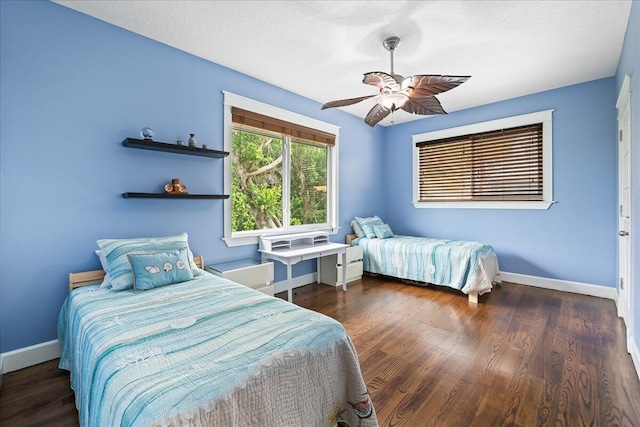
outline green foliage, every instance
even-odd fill
[[[326,223],[327,219],[326,215],[327,203],[327,148],[310,145],[295,141],[292,148],[291,171],[291,225]]]
[[[283,227],[283,140],[276,136],[265,135],[235,129],[232,133],[232,232]],[[295,141],[291,150],[290,215],[290,225],[322,223],[327,221],[326,215],[327,195],[326,191],[327,179],[327,148],[315,146]]]

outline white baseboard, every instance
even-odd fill
[[[316,282],[316,277],[317,277],[316,273],[310,273],[302,276],[293,277],[292,282],[292,288],[295,288],[307,285],[308,284]],[[284,281],[274,282],[274,293],[277,293],[287,291],[287,280],[282,280]]]
[[[632,336],[630,336],[628,342],[628,350],[631,356],[639,379],[640,379],[640,352],[638,348],[637,344]]]
[[[554,279],[540,277],[514,273],[504,272],[500,272],[500,276],[502,281],[555,290],[600,297],[610,299],[617,301],[617,291],[615,288],[599,285]]]
[[[7,352],[1,354],[3,363],[2,373],[8,373],[51,360],[55,359],[60,357],[61,353],[60,345],[58,340],[53,340],[47,342]]]

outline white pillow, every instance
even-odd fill
[[[102,251],[98,249],[98,250],[94,251],[99,258],[101,263],[102,268],[105,272],[105,275],[103,281],[100,286],[100,289],[107,289],[111,288],[111,284],[108,271],[107,268],[107,263],[106,258],[102,255]]]
[[[358,238],[366,236],[365,235],[365,234],[357,221],[355,219],[353,220],[352,220],[350,224],[355,234]]]

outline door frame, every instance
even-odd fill
[[[626,74],[616,104],[618,113],[617,118],[618,170],[618,231],[628,231],[629,235],[625,237],[618,236],[618,266],[617,271],[618,281],[617,285],[618,295],[617,305],[618,311],[618,316],[622,318],[625,323],[627,332],[627,349],[630,350],[630,346],[634,321],[634,315],[631,305],[634,293],[633,260],[633,246],[630,239],[634,234],[631,213],[631,187],[632,183],[631,140],[631,76]],[[623,189],[625,180],[629,185],[629,195],[628,206],[623,206]],[[624,165],[625,160],[621,149],[627,144],[629,152],[626,169]],[[620,288],[624,283],[624,289]],[[625,171],[628,176],[624,177]]]

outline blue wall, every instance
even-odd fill
[[[396,233],[455,239],[482,241],[491,244],[497,252],[501,271],[615,287],[616,273],[616,233],[617,167],[616,146],[615,78],[609,78],[505,101],[385,128],[383,154],[386,164],[384,177],[386,207],[385,218]],[[412,154],[411,135],[441,129],[544,110],[553,109],[553,197],[558,202],[546,210],[430,209],[415,209],[412,204]]]
[[[68,273],[101,268],[95,255],[96,239],[171,235],[187,231],[193,252],[203,255],[209,263],[256,255],[256,246],[229,248],[223,243],[223,201],[123,199],[120,194],[127,191],[162,192],[162,184],[177,176],[194,193],[222,193],[223,167],[221,160],[123,148],[121,141],[126,137],[136,137],[141,126],[153,127],[158,141],[188,140],[188,133],[195,133],[200,144],[206,143],[213,149],[223,149],[223,89],[340,126],[340,232],[333,240],[343,241],[352,217],[384,208],[378,189],[382,186],[382,176],[373,172],[381,167],[381,128],[370,129],[362,120],[338,110],[320,111],[320,104],[297,95],[50,2],[23,2],[1,1],[0,6],[0,91],[1,95],[0,166],[0,264],[0,353],[55,339],[58,312],[67,293]],[[313,271],[313,262],[294,267],[294,276]],[[284,268],[277,267],[276,280],[285,279]],[[366,164],[374,168],[358,168],[357,164]]]
[[[161,184],[176,176],[194,192],[222,192],[223,168],[220,160],[127,149],[120,144],[125,137],[135,136],[143,125],[154,128],[157,140],[174,141],[195,132],[199,142],[222,149],[222,89],[340,126],[340,232],[333,240],[342,241],[352,217],[378,213],[399,233],[485,241],[495,246],[503,271],[612,286],[616,285],[616,123],[614,106],[621,73],[636,71],[634,86],[638,88],[638,7],[634,3],[630,27],[618,76],[391,127],[371,129],[360,119],[337,110],[319,111],[320,104],[50,2],[0,2],[0,353],[54,339],[57,315],[67,292],[68,272],[100,268],[94,253],[96,239],[189,233],[191,248],[211,263],[253,255],[257,247],[228,248],[223,242],[223,203],[219,201],[124,200],[122,191],[161,191]],[[411,134],[554,108],[554,199],[559,202],[546,211],[456,210],[414,209],[411,203]],[[635,116],[634,163],[639,165],[637,108]],[[312,271],[313,264],[296,265],[294,276]],[[638,188],[634,192],[636,218],[640,210]],[[276,281],[284,278],[283,268],[277,268]],[[634,249],[640,251],[640,240],[634,239]]]
[[[631,121],[632,191],[632,216],[633,220],[631,233],[632,245],[632,253],[634,257],[634,269],[633,273],[634,283],[634,291],[631,302],[631,311],[634,324],[632,330],[636,346],[640,346],[640,234],[637,230],[640,230],[640,6],[639,2],[633,1],[622,52],[616,76],[616,95],[620,91],[625,75],[631,74],[632,97],[631,102]]]

